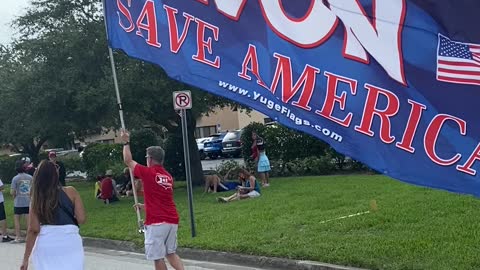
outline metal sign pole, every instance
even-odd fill
[[[185,164],[187,187],[190,216],[192,237],[196,237],[195,224],[193,208],[193,198],[192,185],[191,170],[190,159],[189,148],[187,126],[187,113],[185,109],[181,109],[181,115],[182,133],[184,150]]]

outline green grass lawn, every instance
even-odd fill
[[[177,186],[175,199],[181,216],[179,235],[179,245],[185,247],[238,252],[249,254],[313,260],[329,263],[377,269],[480,269],[480,199],[407,185],[379,175],[334,176],[273,179],[271,188],[263,189],[261,198],[223,204],[217,203],[215,199],[219,194],[203,194],[200,188],[194,190],[194,205],[197,230],[197,238],[191,238],[186,188],[181,183]],[[136,232],[136,217],[132,207],[133,199],[124,199],[117,203],[108,206],[93,198],[93,183],[75,183],[86,205],[88,221],[81,229],[82,235],[86,236],[133,241],[140,245],[143,241],[142,236]],[[378,212],[322,223],[322,221],[369,210],[371,200],[377,200]],[[9,223],[12,224],[12,204],[10,196],[6,196]]]

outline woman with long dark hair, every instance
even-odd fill
[[[32,261],[36,270],[58,270],[62,269],[79,270],[83,270],[84,264],[84,253],[82,240],[79,234],[79,229],[78,224],[83,224],[86,218],[83,203],[77,190],[72,187],[62,187],[59,180],[58,172],[54,163],[45,159],[39,165],[34,175],[31,190],[31,203],[29,215],[29,224],[27,233],[25,253],[21,270],[27,270],[30,256],[32,254]]]
[[[250,198],[255,198],[260,196],[260,186],[258,182],[254,176],[250,172],[243,168],[238,169],[238,175],[239,179],[242,183],[242,185],[237,187],[237,192],[232,195],[228,197],[219,197],[216,199],[220,202],[229,202],[237,200],[245,199]]]

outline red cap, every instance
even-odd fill
[[[48,155],[50,157],[56,157],[57,156],[55,151],[50,151]]]

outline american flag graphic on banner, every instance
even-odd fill
[[[480,85],[480,44],[472,44],[453,41],[440,34],[438,42],[437,63],[437,80],[446,82],[462,84],[467,84]]]
[[[123,52],[130,57],[156,65],[169,77],[186,85],[236,102],[265,115],[281,125],[310,135],[328,144],[336,151],[390,177],[421,186],[480,196],[480,115],[478,105],[480,98],[480,0],[347,0],[310,1],[306,0],[284,1],[212,0],[208,1],[142,0],[131,1],[103,0],[109,47]],[[141,87],[132,91],[145,91]],[[164,89],[158,89],[159,93],[166,93]]]

